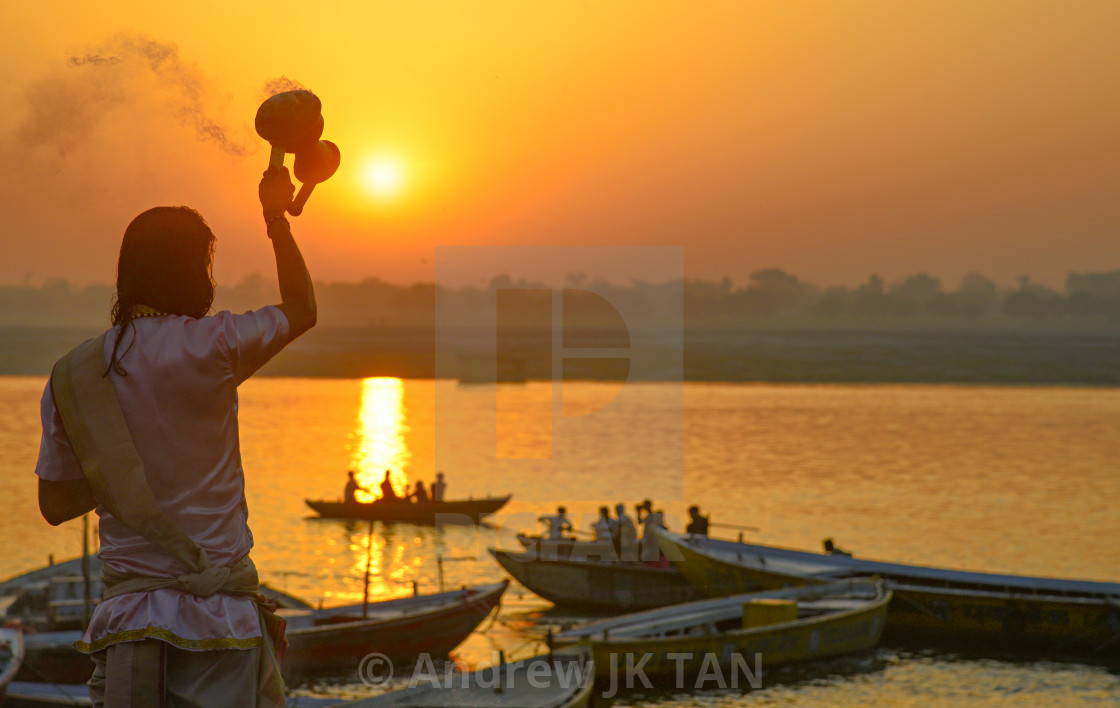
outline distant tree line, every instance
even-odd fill
[[[805,282],[778,268],[753,272],[746,287],[734,288],[728,278],[717,284],[688,280],[684,286],[686,319],[690,324],[733,325],[802,322],[809,324],[885,324],[898,323],[953,324],[1016,323],[1120,324],[1120,271],[1068,274],[1062,293],[1023,277],[1011,288],[1002,288],[985,276],[972,272],[962,278],[954,290],[946,290],[939,279],[923,271],[889,284],[876,274],[855,288],[835,286],[823,288]]]
[[[682,307],[686,327],[830,326],[834,327],[945,326],[1096,326],[1120,324],[1120,271],[1070,273],[1061,292],[1022,277],[1009,288],[975,272],[967,275],[950,290],[939,279],[923,271],[889,284],[876,274],[857,287],[815,286],[779,268],[753,271],[745,285],[735,286],[729,277],[717,282],[687,279],[682,282],[613,284],[590,281],[584,274],[569,275],[568,286],[602,292],[613,303],[628,303],[630,310],[648,313],[651,323],[665,306]],[[495,290],[506,288],[544,288],[541,284],[500,275],[485,286],[448,290],[431,283],[396,285],[372,278],[353,283],[318,283],[316,287],[322,325],[376,328],[429,328],[434,325],[437,297],[442,311],[470,326],[472,314],[493,301]],[[0,286],[0,327],[101,327],[107,323],[113,290],[109,285],[75,286],[60,278],[39,286]],[[218,287],[215,308],[242,311],[279,300],[274,282],[256,274],[235,285]]]

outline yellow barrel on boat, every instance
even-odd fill
[[[798,620],[797,600],[773,598],[759,598],[745,601],[742,608],[742,628],[747,629]]]

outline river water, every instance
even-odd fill
[[[699,504],[717,522],[758,528],[747,540],[816,550],[825,536],[863,557],[977,570],[1120,581],[1120,473],[1120,390],[1111,388],[878,385],[591,383],[461,386],[451,381],[257,378],[242,385],[240,422],[255,559],[266,581],[318,605],[360,601],[367,557],[372,571],[370,593],[378,598],[407,595],[415,581],[423,592],[500,580],[504,573],[485,551],[490,545],[516,549],[515,533],[537,529],[536,517],[562,504],[585,529],[600,505],[653,499],[677,530],[689,504]],[[759,689],[635,690],[596,705],[723,706],[727,705],[1074,706],[1120,703],[1120,667],[1017,656],[982,657],[887,645],[872,655],[763,674]],[[45,380],[37,377],[0,377],[0,493],[9,500],[0,528],[8,542],[0,558],[0,579],[79,553],[81,523],[51,528],[38,516],[33,470],[39,442],[38,402]],[[339,498],[348,468],[373,489],[389,468],[398,487],[446,472],[450,498],[512,492],[512,501],[484,527],[373,526],[311,519],[304,498]],[[490,664],[498,648],[514,659],[539,650],[548,604],[514,583],[497,614],[454,653],[464,667]],[[361,683],[304,687],[304,691],[341,696],[363,695]]]

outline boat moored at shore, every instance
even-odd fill
[[[692,674],[718,666],[749,670],[760,664],[768,668],[870,650],[879,643],[891,594],[880,581],[851,580],[840,582],[697,601],[598,621],[555,634],[552,641],[560,645],[590,639],[599,677],[605,678],[625,667],[640,667],[651,675]]]
[[[702,598],[705,594],[695,587],[673,568],[651,567],[638,562],[607,562],[595,560],[551,560],[529,553],[515,553],[494,549],[488,550],[506,571],[524,586],[545,599],[562,608],[603,612],[627,612],[685,602]]]
[[[884,579],[895,594],[887,617],[886,636],[893,641],[949,643],[972,648],[1002,647],[1045,652],[1120,655],[1120,584],[954,570],[865,560],[848,556],[822,554],[662,532],[658,541],[685,577],[711,595],[722,595],[725,588],[760,589],[821,584],[852,576],[872,574]]]

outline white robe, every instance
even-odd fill
[[[117,354],[127,374],[111,376],[127,424],[156,500],[165,513],[204,550],[214,565],[229,565],[248,554],[254,542],[248,524],[239,444],[237,387],[288,343],[288,322],[278,307],[265,307],[258,311],[235,315],[227,311],[199,319],[182,316],[145,317],[134,320],[135,333],[127,332]],[[224,595],[203,598],[169,588],[153,592],[124,595],[99,603],[78,647],[91,652],[117,642],[153,636],[185,649],[249,648],[260,645],[261,631],[257,610],[252,600]],[[119,572],[173,578],[186,570],[99,506],[100,559]],[[56,409],[48,382],[41,404],[43,435],[36,474],[49,482],[81,479],[82,473]],[[105,339],[106,367],[120,328],[114,328]]]

